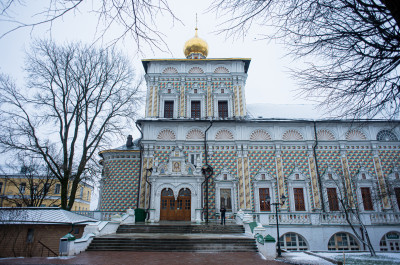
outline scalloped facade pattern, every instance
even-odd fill
[[[230,73],[228,69],[224,67],[217,67],[214,71],[214,73]]]
[[[233,135],[229,130],[224,129],[219,131],[218,131],[215,137],[215,140],[234,140],[234,136]]]
[[[285,132],[282,137],[282,140],[287,141],[299,141],[304,139],[301,133],[296,130],[295,130],[292,129]]]
[[[175,134],[172,130],[168,129],[163,129],[165,130],[160,131],[157,137],[158,140],[174,140],[176,139],[176,135]]]
[[[204,134],[201,130],[197,129],[193,129],[189,131],[186,136],[186,140],[203,140],[204,138]]]
[[[351,140],[349,141],[356,140],[367,140],[367,138],[364,133],[359,130],[355,129],[351,129],[353,130],[350,130],[346,133],[345,138],[347,140]]]
[[[178,72],[178,70],[176,68],[172,67],[169,67],[165,68],[162,72],[162,74],[177,74]]]
[[[317,135],[317,139],[323,141],[331,141],[336,139],[336,138],[333,133],[329,130],[325,129],[320,129],[322,130],[318,130]]]
[[[272,138],[269,133],[261,129],[260,129],[253,131],[250,136],[250,140],[253,141],[271,141],[272,139]]]
[[[204,70],[202,68],[198,67],[192,67],[188,72],[188,73],[193,74],[200,74],[204,73]]]

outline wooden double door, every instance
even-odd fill
[[[162,190],[161,195],[160,216],[160,220],[179,221],[191,221],[191,193],[189,189],[181,189],[176,200],[172,190],[167,188]]]

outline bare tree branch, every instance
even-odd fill
[[[63,46],[58,46],[51,42],[45,41],[38,41],[33,46],[28,58],[26,68],[28,75],[28,89],[18,89],[8,77],[0,76],[0,106],[1,110],[0,119],[4,126],[0,132],[0,146],[3,151],[26,152],[39,156],[61,184],[61,206],[65,209],[71,209],[75,199],[76,190],[82,179],[86,178],[91,168],[96,166],[95,155],[101,147],[105,145],[111,137],[119,135],[134,119],[142,97],[139,88],[142,80],[134,81],[135,76],[127,59],[114,50],[95,49],[79,44],[71,44]],[[67,188],[72,182],[71,189]]]
[[[219,33],[225,33],[227,37],[238,37],[246,35],[254,23],[271,28],[273,33],[262,35],[267,39],[273,39],[282,41],[288,49],[288,54],[297,59],[314,61],[303,68],[299,69],[292,69],[293,77],[300,81],[299,95],[319,101],[331,116],[350,118],[378,118],[396,119],[400,117],[400,33],[399,16],[400,4],[395,1],[355,0],[287,0],[247,1],[231,0],[215,0],[210,10],[226,17],[225,22],[221,24]]]

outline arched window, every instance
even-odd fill
[[[382,238],[380,242],[380,251],[400,252],[400,233],[396,232],[388,232],[390,233],[386,233]]]
[[[333,235],[330,239],[328,243],[328,250],[360,250],[360,248],[354,236],[348,233],[341,232]]]
[[[166,188],[162,190],[161,195],[162,196],[173,196],[173,190],[169,188]]]
[[[308,246],[304,238],[300,235],[296,233],[289,232],[281,236],[279,242],[280,240],[280,245],[282,249],[284,249],[288,251],[301,251],[308,250]]]
[[[380,141],[398,141],[398,139],[396,135],[392,132],[388,130],[381,130],[377,135],[377,140]]]

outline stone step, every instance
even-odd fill
[[[204,233],[223,234],[240,233],[244,233],[244,229],[243,226],[237,225],[228,225],[224,226],[220,225],[182,225],[178,226],[166,225],[122,225],[118,228],[117,233],[184,233],[188,234],[195,233]]]
[[[155,252],[153,251],[168,252],[256,252],[257,250],[255,240],[251,238],[202,238],[180,239],[140,238],[116,238],[108,237],[106,238],[94,238],[94,239],[86,251],[148,251]]]

